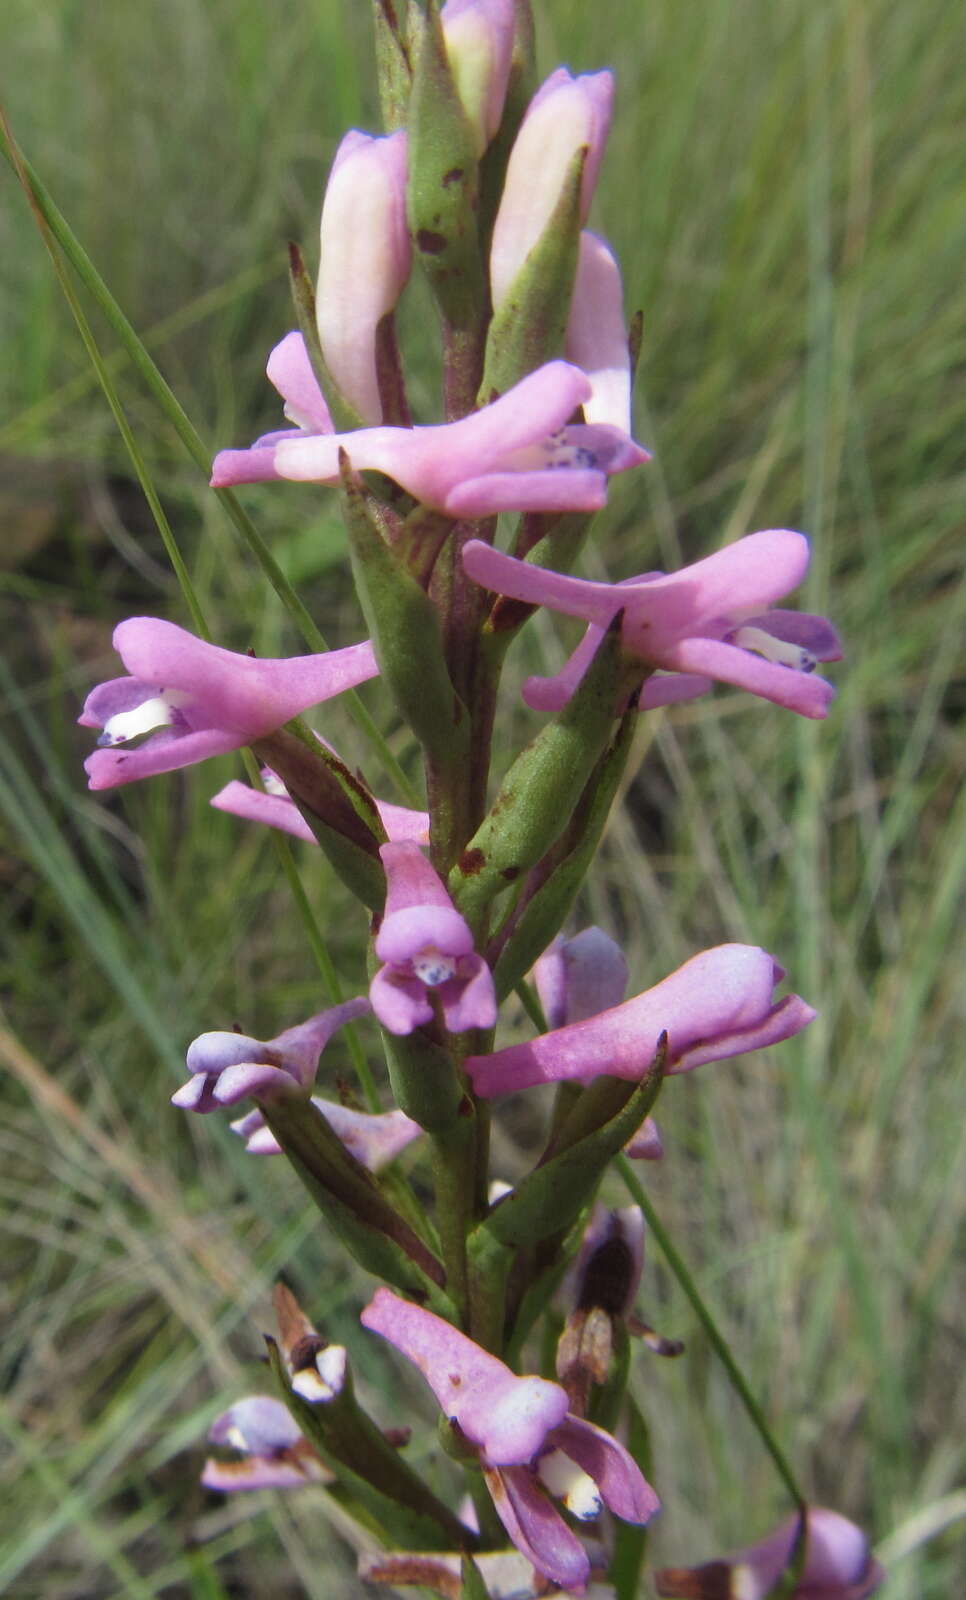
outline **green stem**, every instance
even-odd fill
[[[682,1288],[759,1436],[797,1507],[804,1513],[807,1502],[788,1461],[772,1432],[762,1408],[735,1359],[709,1308],[700,1293],[693,1277],[656,1213],[651,1202],[633,1171],[627,1158],[621,1154],[617,1159],[616,1165],[630,1194],[645,1216],[648,1226],[658,1242],[670,1268]]]

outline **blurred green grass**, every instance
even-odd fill
[[[832,717],[817,727],[726,692],[641,726],[641,752],[582,910],[625,939],[638,988],[702,945],[739,937],[773,948],[823,1017],[799,1042],[676,1082],[660,1108],[669,1159],[648,1178],[657,1204],[703,1284],[811,1493],[865,1523],[895,1559],[886,1600],[948,1600],[962,1566],[964,1408],[956,1240],[963,1216],[960,908],[964,876],[961,703],[964,300],[966,21],[954,5],[732,0],[587,8],[559,0],[541,12],[542,64],[617,65],[620,101],[595,216],[622,256],[628,303],[646,312],[638,428],[657,460],[633,481],[618,480],[586,571],[619,576],[690,558],[757,526],[803,526],[814,538],[815,566],[801,603],[834,615],[848,645]],[[0,1589],[27,1597],[353,1595],[359,1589],[319,1494],[217,1505],[195,1487],[206,1420],[262,1379],[257,1357],[272,1277],[284,1267],[330,1335],[348,1339],[374,1404],[389,1421],[400,1375],[353,1326],[365,1283],[332,1255],[288,1174],[245,1156],[216,1117],[194,1126],[165,1109],[190,1036],[235,1019],[263,1035],[318,1007],[321,990],[269,841],[207,807],[230,762],[103,799],[83,789],[76,707],[91,683],[113,672],[109,628],[131,611],[185,617],[158,540],[15,183],[4,170],[0,222],[0,433],[4,658],[0,739],[3,1055],[4,1457]],[[248,0],[180,0],[144,7],[8,0],[0,27],[3,93],[15,132],[211,447],[244,442],[278,416],[262,370],[267,349],[291,324],[283,262],[290,235],[311,249],[326,166],[345,125],[376,126],[364,6],[296,0],[281,13]],[[682,1363],[636,1368],[666,1510],[653,1542],[663,1560],[696,1559],[757,1535],[781,1509],[779,1488],[654,1249],[642,1304],[663,1331],[689,1341]],[[298,648],[292,630],[141,385],[119,359],[113,373],[219,641],[266,652]],[[288,485],[245,496],[264,537],[334,643],[358,637],[358,623],[327,497]],[[301,850],[297,862],[343,975],[359,975],[359,936],[320,864]],[[543,618],[514,656],[513,674],[562,659],[563,637]],[[429,408],[431,364],[415,359],[416,398]],[[338,728],[340,749],[362,760],[358,736]],[[508,1133],[498,1150],[509,1171],[521,1152]],[[506,696],[517,735],[531,724]]]

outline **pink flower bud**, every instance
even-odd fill
[[[481,155],[496,133],[502,116],[512,58],[514,23],[514,0],[447,0],[440,15],[448,60],[462,106],[475,137],[477,154]]]
[[[581,233],[577,271],[566,335],[566,358],[586,373],[592,385],[591,399],[583,407],[586,422],[612,424],[629,433],[631,425],[631,379],[629,346],[623,308],[623,296],[620,272],[616,259],[604,240],[591,231]]]
[[[541,236],[558,201],[570,165],[577,151],[587,148],[581,199],[581,219],[587,218],[610,125],[614,77],[608,72],[573,77],[566,68],[560,68],[547,79],[529,106],[512,151],[494,230],[490,263],[491,290],[494,309],[498,309],[527,256]]]
[[[382,422],[376,363],[376,330],[381,320],[394,309],[409,276],[412,252],[406,221],[407,140],[404,131],[377,138],[352,129],[342,140],[336,155],[323,202],[320,231],[321,248],[316,310],[317,324],[323,355],[336,384],[365,422]]]

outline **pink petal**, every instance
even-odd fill
[[[570,1593],[583,1594],[590,1572],[590,1561],[584,1548],[548,1499],[537,1486],[531,1470],[520,1467],[506,1467],[498,1471],[487,1470],[485,1476],[495,1508],[512,1541],[542,1575]]]
[[[290,1448],[302,1439],[301,1431],[284,1404],[272,1397],[257,1395],[242,1398],[213,1420],[208,1431],[208,1438],[211,1443],[242,1448],[253,1454],[269,1454]]]
[[[592,199],[610,123],[614,81],[609,71],[575,78],[563,67],[545,81],[531,102],[512,149],[494,228],[490,260],[490,277],[493,306],[499,309],[531,249],[542,235],[560,195],[572,159],[579,150],[586,149],[581,196],[581,212],[585,218]]]
[[[459,1425],[467,1439],[480,1447],[489,1465],[516,1465],[529,1461],[540,1449],[547,1434],[566,1415],[567,1395],[560,1386],[538,1377],[516,1377],[510,1369],[440,1317],[401,1299],[389,1290],[380,1288],[360,1317],[364,1326],[382,1335],[421,1370],[445,1414]]]
[[[629,434],[631,430],[631,381],[628,339],[623,310],[623,294],[619,267],[615,257],[603,239],[592,232],[581,233],[578,265],[566,335],[566,357],[587,373],[592,385],[591,397],[583,409],[587,421],[614,424]]]
[[[637,1132],[625,1146],[624,1152],[630,1159],[657,1160],[662,1159],[665,1152],[658,1125],[652,1117],[648,1117]]]
[[[334,382],[364,420],[378,424],[383,416],[376,367],[376,331],[381,319],[394,309],[410,272],[412,248],[406,221],[407,134],[403,131],[376,138],[353,129],[341,140],[326,188],[320,223],[320,266],[315,313],[323,355]]]
[[[745,1041],[753,1029],[770,1028],[776,968],[773,958],[758,947],[731,943],[700,953],[652,989],[605,1012],[487,1056],[469,1057],[465,1063],[477,1093],[487,1098],[545,1082],[591,1078],[602,1073],[634,1080],[640,1077],[652,1059],[662,1032],[669,1034],[669,1061],[672,1072],[692,1051],[707,1050],[702,1060],[728,1057],[736,1040]],[[813,1014],[805,1006],[790,1018],[803,1027]]]
[[[760,627],[774,637],[800,646],[809,651],[818,661],[833,661],[842,659],[842,645],[836,630],[826,618],[811,614],[778,608],[772,608],[759,616],[749,616],[742,619],[744,625]]]
[[[210,804],[215,808],[248,820],[266,824],[310,844],[318,844],[315,836],[294,802],[284,796],[262,793],[237,780],[233,780],[210,799]]]
[[[271,350],[266,367],[267,375],[286,403],[286,414],[302,428],[316,433],[332,433],[333,425],[328,407],[319,387],[301,332],[291,331]]]
[[[236,750],[246,741],[242,735],[213,728],[208,728],[185,734],[177,734],[168,729],[151,735],[138,747],[95,750],[85,759],[84,768],[88,775],[90,789],[96,792],[175,770]]]
[[[394,1160],[399,1153],[424,1132],[420,1126],[398,1109],[382,1113],[363,1113],[338,1104],[313,1097],[313,1103],[326,1119],[341,1141],[360,1163],[375,1173]]]
[[[611,1434],[587,1421],[569,1415],[564,1422],[553,1431],[549,1442],[562,1451],[595,1481],[605,1503],[611,1511],[625,1521],[641,1524],[646,1523],[660,1510],[660,1501],[629,1453]]]
[[[455,517],[479,518],[510,510],[527,511],[597,511],[607,503],[607,477],[602,471],[564,468],[519,472],[494,472],[485,476],[465,479],[446,495],[443,510]]]
[[[532,968],[536,986],[549,1027],[556,1028],[578,1021],[619,1004],[624,996],[628,974],[627,964],[620,947],[600,928],[591,925],[570,939],[555,941]]]
[[[226,1068],[214,1081],[212,1091],[215,1099],[223,1106],[230,1106],[251,1095],[255,1095],[270,1099],[290,1094],[297,1089],[297,1083],[291,1074],[282,1069],[263,1063],[247,1062]]]
[[[382,1026],[395,1035],[404,1036],[433,1020],[434,1012],[424,984],[418,979],[392,967],[384,966],[376,972],[370,983],[369,996],[373,1012]]]
[[[247,449],[229,449],[218,452],[213,459],[209,485],[214,488],[226,488],[237,484],[277,480],[280,475],[275,464],[276,448],[274,444],[269,446],[254,446]]]
[[[331,1476],[316,1457],[301,1456],[295,1460],[277,1459],[253,1456],[232,1461],[224,1462],[210,1458],[205,1462],[200,1481],[204,1488],[221,1492],[250,1491],[269,1489],[286,1489],[303,1487],[306,1483],[331,1481]]]
[[[442,881],[422,852],[410,843],[391,843],[380,846],[380,856],[386,873],[387,891],[385,915],[387,919],[402,910],[417,907],[436,907],[453,910],[453,903]],[[472,939],[468,948],[472,950]]]
[[[702,672],[719,681],[728,683],[813,719],[823,719],[836,692],[834,686],[821,677],[769,661],[747,650],[714,639],[693,637],[682,639],[664,652],[666,665],[677,667],[687,672]]]
[[[704,1043],[684,1052],[671,1067],[671,1073],[684,1072],[712,1061],[724,1059],[781,1042],[795,1035],[815,1020],[818,1012],[797,995],[788,995],[777,1003],[758,1024],[734,1032],[728,1039]]]
[[[482,957],[474,953],[460,960],[458,975],[438,986],[447,1029],[452,1032],[462,1032],[472,1028],[491,1028],[496,1021],[497,1007],[493,979],[489,968]]]
[[[454,423],[429,427],[361,429],[354,433],[282,442],[276,451],[275,466],[282,477],[312,481],[337,481],[339,448],[345,448],[355,471],[373,469],[385,472],[423,502],[445,510],[449,495],[465,480],[485,476],[516,451],[548,437],[562,426],[590,392],[587,378],[575,368],[557,360],[536,370],[491,404]]]

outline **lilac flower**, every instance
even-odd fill
[[[489,1098],[543,1083],[568,1080],[587,1081],[604,1074],[636,1081],[652,1060],[662,1033],[668,1033],[668,1072],[678,1073],[784,1040],[804,1028],[817,1014],[797,994],[773,1001],[773,987],[785,975],[772,956],[758,947],[729,943],[700,953],[649,991],[598,1014],[488,1055],[468,1058],[465,1065],[477,1094]]]
[[[383,415],[377,374],[376,335],[380,322],[394,309],[411,271],[412,249],[406,218],[407,137],[404,131],[377,138],[353,129],[341,141],[333,163],[323,203],[320,228],[320,265],[315,317],[325,363],[339,389],[365,422],[380,423]]]
[[[626,961],[617,943],[596,926],[591,926],[569,939],[557,938],[534,965],[533,974],[544,1014],[551,1029],[558,1029],[618,1005],[624,997],[628,973]],[[634,1159],[657,1160],[663,1158],[664,1150],[657,1122],[649,1116],[625,1147],[625,1154]]]
[[[235,1032],[219,1031],[206,1032],[194,1040],[187,1051],[187,1065],[192,1076],[171,1098],[175,1106],[201,1113],[209,1113],[253,1095],[269,1099],[294,1093],[306,1094],[314,1081],[321,1052],[338,1028],[368,1012],[369,1002],[359,996],[316,1015],[267,1042]]]
[[[811,676],[818,661],[840,659],[841,647],[834,629],[824,618],[770,607],[794,588],[803,580],[809,560],[808,542],[801,534],[781,529],[751,534],[675,574],[649,574],[614,585],[557,574],[511,557],[473,540],[464,549],[465,569],[477,582],[502,594],[584,618],[592,626],[556,679],[530,679],[523,698],[539,709],[555,709],[566,702],[584,673],[604,629],[618,611],[624,609],[622,641],[629,654],[674,673],[699,674],[738,686],[808,717],[824,717],[835,690],[825,680]]]
[[[113,643],[130,675],[103,683],[90,692],[79,720],[84,727],[102,728],[100,748],[85,761],[91,790],[102,790],[175,769],[242,747],[273,731],[297,714],[379,673],[369,641],[328,653],[282,659],[258,659],[228,651],[200,640],[174,624],[154,618],[133,618],[120,623],[114,632]],[[113,748],[143,733],[151,735],[135,750],[116,754]]]
[[[325,1118],[342,1143],[362,1166],[375,1173],[390,1164],[403,1149],[424,1131],[398,1108],[380,1113],[361,1112],[312,1095],[312,1103]],[[232,1131],[245,1140],[246,1150],[254,1155],[272,1155],[281,1153],[281,1147],[265,1121],[261,1112],[256,1109],[230,1124]]]
[[[321,433],[266,437],[248,451],[222,451],[215,459],[211,483],[215,486],[273,478],[336,483],[339,477],[339,453],[344,449],[355,471],[376,470],[388,475],[423,503],[455,517],[482,517],[506,510],[598,510],[606,501],[607,477],[648,459],[647,454],[622,429],[606,424],[567,424],[572,413],[591,396],[591,385],[583,373],[563,361],[553,361],[531,373],[495,402],[453,423],[409,428],[376,427],[343,434]]]
[[[614,255],[604,240],[593,232],[585,231],[580,235],[578,263],[566,335],[565,358],[586,372],[591,384],[591,395],[582,408],[587,423],[611,423],[629,433],[631,429],[631,371],[628,338],[623,309],[623,296],[619,266]]]
[[[414,843],[390,843],[379,847],[387,879],[386,909],[375,942],[375,953],[384,964],[371,981],[370,998],[375,1015],[391,1033],[403,1035],[432,1020],[435,1014],[430,992],[438,994],[447,1028],[453,1032],[492,1026],[497,1014],[492,976],[483,958],[475,952],[472,933],[436,873]]]
[[[591,205],[611,119],[614,85],[611,72],[574,76],[563,66],[550,75],[532,99],[513,146],[494,228],[490,261],[491,294],[495,310],[503,303],[519,270],[549,223],[574,157],[583,148],[586,152],[581,194],[581,217],[584,221]]]
[[[269,768],[263,768],[261,775],[267,792],[260,791],[234,779],[211,798],[210,804],[216,808],[244,819],[268,825],[310,844],[317,845],[318,841],[282,782]],[[375,799],[375,804],[389,840],[395,842],[405,841],[424,845],[429,843],[429,814]]]
[[[332,1477],[281,1401],[262,1396],[249,1396],[238,1401],[212,1423],[208,1437],[217,1446],[229,1446],[241,1453],[241,1460],[227,1461],[210,1458],[206,1461],[201,1480],[204,1487],[227,1492],[270,1488],[281,1489],[300,1487],[309,1482],[329,1483]]]
[[[514,0],[447,0],[440,14],[447,56],[460,101],[474,135],[477,155],[482,154],[497,132],[502,116],[512,59],[514,24]]]
[[[567,1395],[560,1386],[537,1376],[520,1376],[442,1319],[380,1288],[360,1318],[364,1326],[384,1337],[419,1367],[449,1420],[478,1452],[496,1509],[513,1542],[539,1572],[564,1588],[583,1592],[591,1567],[586,1550],[554,1509],[545,1492],[563,1499],[571,1513],[582,1519],[596,1519],[604,1505],[624,1520],[646,1524],[659,1508],[658,1498],[627,1451],[607,1432],[567,1412]]]
[[[878,1589],[886,1574],[871,1555],[867,1539],[858,1527],[836,1512],[823,1508],[810,1508],[807,1514],[806,1548],[803,1568],[790,1600],[864,1600]],[[791,1559],[799,1527],[799,1516],[792,1514],[768,1537],[732,1556],[693,1568],[664,1569],[655,1575],[659,1595],[687,1597],[691,1600],[763,1600],[774,1592]]]

